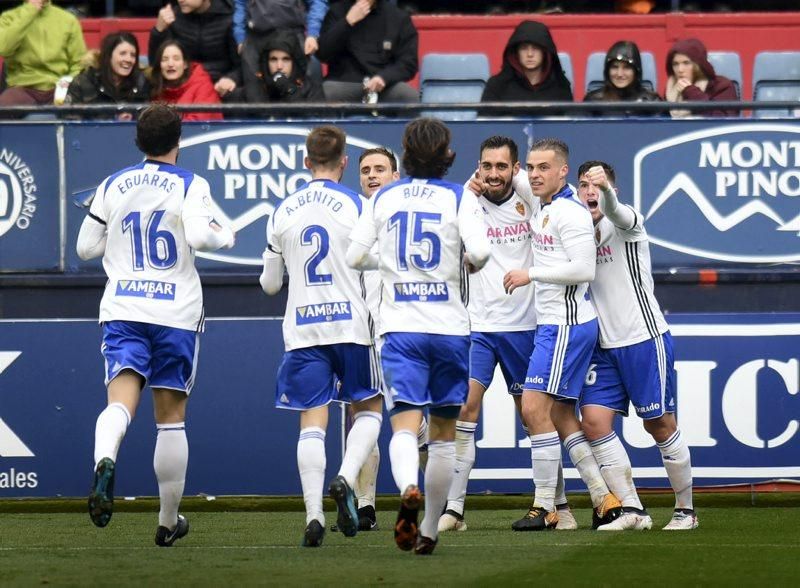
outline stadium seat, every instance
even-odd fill
[[[737,98],[741,99],[742,73],[741,60],[739,54],[735,52],[709,52],[708,57],[709,61],[714,68],[716,73],[730,79],[734,84],[736,90]]]
[[[430,104],[454,102],[463,103],[479,103],[482,95],[485,84],[489,77],[489,60],[484,53],[452,54],[429,53],[423,57],[420,75],[421,102]],[[470,120],[476,118],[478,111],[432,111],[428,114],[446,120]]]
[[[571,88],[574,94],[575,87],[574,80],[574,72],[571,58],[570,54],[563,52],[559,52],[558,55],[564,72],[570,84]]]
[[[800,52],[759,52],[755,58],[753,72],[753,101],[800,101]],[[794,109],[755,110],[753,115],[757,118],[793,117]]]
[[[606,53],[602,52],[595,52],[588,56],[585,74],[585,89],[587,93],[602,87],[604,82],[604,75],[603,77]],[[654,92],[657,85],[657,72],[654,55],[650,52],[641,52],[643,75],[642,86]]]

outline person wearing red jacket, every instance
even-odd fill
[[[668,102],[699,101],[730,101],[739,100],[731,79],[717,75],[708,58],[707,49],[699,39],[691,38],[677,41],[667,54],[666,69],[668,77],[665,97]],[[738,109],[715,109],[696,113],[700,116],[733,117],[740,115]],[[693,115],[689,109],[674,109],[670,111],[672,118],[684,118]]]
[[[201,64],[191,62],[181,44],[173,39],[162,44],[157,50],[151,74],[152,100],[174,104],[220,104],[221,100],[215,89],[210,76]],[[216,112],[183,112],[182,121],[199,121],[220,120],[224,119],[222,113]]]

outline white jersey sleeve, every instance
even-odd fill
[[[340,343],[353,343],[368,345],[372,344],[372,321],[366,305],[366,290],[362,273],[346,265],[346,254],[350,235],[362,210],[365,201],[361,196],[338,184],[327,180],[315,180],[285,199],[273,214],[268,231],[268,252],[283,257],[289,277],[289,290],[283,325],[284,342],[287,350]]]
[[[194,254],[185,234],[183,209],[194,189],[208,196],[206,182],[194,174],[176,166],[158,162],[146,161],[112,175],[102,183],[92,204],[89,214],[106,223],[107,240],[103,261],[108,280],[100,308],[100,321],[122,320],[135,321],[191,330],[201,329],[203,313],[201,284],[194,263]]]
[[[490,256],[491,252],[482,220],[482,212],[473,193],[468,190],[464,190],[458,211],[458,226],[460,235],[469,260],[472,265],[479,269],[484,267]]]
[[[642,223],[642,215],[630,208],[635,218],[634,226],[624,230],[618,227],[607,218],[602,218],[595,228],[596,249],[596,276],[590,287],[591,297],[597,312],[599,325],[599,343],[602,348],[613,348],[631,345],[653,338],[669,330],[655,295],[647,233]]]
[[[583,260],[570,258],[570,251],[577,251],[582,254],[585,247],[592,245],[593,226],[590,213],[577,198],[569,186],[565,186],[553,199],[551,203],[539,206],[532,221],[534,261],[534,270],[541,279],[535,280],[536,311],[539,324],[567,325],[582,324],[595,318],[596,314],[588,298],[588,281],[577,281],[582,278],[552,280],[548,282],[542,279],[550,274],[562,276],[575,268],[576,261],[583,268]]]

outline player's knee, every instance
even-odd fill
[[[643,425],[646,431],[653,437],[656,442],[661,442],[665,441],[677,431],[677,424],[673,415],[667,413],[658,418],[654,419],[644,420]]]
[[[592,441],[603,437],[611,432],[611,427],[601,420],[600,419],[588,418],[584,416],[581,421],[581,427],[588,440]]]

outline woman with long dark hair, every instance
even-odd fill
[[[215,89],[210,76],[200,63],[192,62],[181,44],[174,40],[168,40],[161,45],[156,52],[151,74],[151,94],[153,101],[175,104],[220,104],[221,100]],[[223,118],[222,113],[198,112],[183,112],[182,121],[198,121],[219,120]]]
[[[606,55],[604,69],[604,83],[602,87],[590,92],[585,96],[584,101],[589,102],[641,102],[662,101],[659,95],[643,86],[643,71],[640,51],[636,44],[630,41],[619,41],[610,48]],[[648,116],[652,113],[629,111],[621,113],[626,116]],[[611,115],[618,115],[620,111],[616,111]]]
[[[149,98],[149,87],[146,77],[138,66],[139,48],[136,37],[131,32],[121,31],[107,35],[102,39],[100,52],[90,52],[87,56],[87,66],[70,84],[65,101],[66,104],[94,104],[139,103],[146,102]],[[131,120],[134,116],[129,111],[115,115],[118,120]],[[86,115],[82,118],[116,118],[113,114]]]

